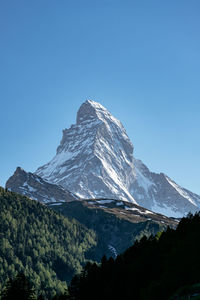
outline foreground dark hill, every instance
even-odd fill
[[[37,291],[43,290],[48,299],[52,294],[63,292],[67,287],[66,281],[70,280],[74,274],[81,271],[82,267],[86,262],[87,252],[96,247],[96,238],[95,233],[74,220],[70,220],[37,202],[15,193],[7,191],[0,187],[0,290],[8,278],[16,276],[18,272],[23,272],[31,281],[34,285]]]
[[[90,300],[119,300],[123,299],[130,300],[169,300],[200,299],[200,213],[193,216],[191,215],[181,220],[176,230],[168,228],[166,232],[161,233],[154,237],[147,238],[143,237],[140,241],[136,243],[121,255],[118,256],[116,260],[103,258],[100,266],[88,263],[81,275],[73,278],[70,288],[70,296],[66,299],[81,300],[85,299]]]

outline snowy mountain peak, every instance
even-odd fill
[[[92,100],[86,100],[80,107],[77,113],[77,117],[76,124],[81,124],[85,122],[86,121],[90,121],[93,119],[98,119],[100,115],[104,112],[107,112],[107,110],[100,104]]]
[[[52,183],[61,185],[65,188],[75,193],[84,198],[99,197],[112,197],[112,198],[128,200],[135,203],[133,196],[129,192],[129,187],[130,183],[133,179],[134,174],[133,165],[133,146],[127,135],[123,125],[116,118],[112,116],[110,112],[100,104],[91,100],[88,100],[81,105],[78,111],[76,124],[63,131],[63,136],[55,157],[47,164],[39,168],[36,172],[37,175]]]
[[[87,199],[92,198],[104,198],[128,201],[137,204],[155,212],[162,213],[168,216],[180,217],[189,212],[194,212],[199,210],[200,206],[200,196],[197,195],[181,187],[163,173],[157,174],[152,172],[144,165],[142,161],[135,159],[133,155],[133,146],[121,122],[114,117],[109,111],[100,104],[91,100],[86,100],[78,110],[76,123],[68,129],[63,130],[63,136],[54,158],[49,162],[36,170],[35,175],[39,176],[44,180],[52,184],[62,186],[65,190],[76,194],[78,197]]]
[[[194,194],[180,187],[163,173],[157,174],[150,171],[142,162],[133,157],[133,146],[121,122],[111,115],[109,111],[100,104],[91,100],[87,100],[81,106],[78,111],[76,124],[63,131],[63,137],[57,151],[56,156],[47,164],[39,168],[36,172],[37,175],[52,183],[60,185],[83,198],[111,198],[129,201],[140,205],[156,212],[160,212],[168,216],[180,217],[189,211],[193,212],[199,210],[200,202],[200,196]]]
[[[106,108],[99,103],[92,100],[86,100],[80,107],[77,113],[76,124],[78,125],[86,123],[84,122],[89,122],[97,120],[104,122],[108,122],[110,121],[124,130],[123,126],[120,121],[115,118]]]

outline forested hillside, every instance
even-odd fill
[[[17,194],[0,188],[0,290],[8,278],[13,278],[20,272],[24,273],[27,278],[31,281],[37,292],[43,291],[48,297],[56,293],[64,292],[67,286],[66,281],[69,281],[75,273],[80,272],[82,267],[86,262],[87,251],[96,246],[96,240],[95,233],[74,220],[70,220],[39,203]]]
[[[176,230],[168,227],[166,231],[157,233],[156,236],[144,237],[129,248],[122,254],[118,255],[116,259],[103,257],[100,265],[92,261],[88,262],[87,257],[95,257],[96,253],[100,254],[102,248],[97,247],[99,237],[93,231],[88,229],[73,219],[69,219],[41,204],[27,198],[0,188],[0,276],[1,290],[6,291],[3,287],[7,282],[7,290],[9,294],[15,289],[15,285],[20,287],[20,282],[29,282],[33,288],[35,298],[42,299],[41,294],[47,299],[52,299],[53,294],[57,296],[53,299],[84,300],[112,300],[124,299],[151,300],[200,299],[200,214],[191,215],[181,220]],[[112,217],[107,225],[110,232],[117,224]],[[98,215],[97,210],[92,210],[90,216],[97,215],[97,220],[101,220],[101,215]],[[67,286],[67,282],[74,276],[69,287],[69,295],[65,293]],[[97,234],[103,233],[97,225],[96,230]],[[87,210],[82,210],[79,217],[82,218],[83,214]],[[10,282],[12,283],[12,291],[8,289]],[[105,223],[100,224],[105,227]],[[82,266],[86,264],[82,271]],[[9,277],[12,281],[7,281]]]
[[[30,281],[33,285],[36,291],[36,295],[41,292],[48,298],[55,294],[63,293],[71,279],[76,273],[80,273],[88,259],[99,262],[104,254],[114,257],[132,245],[135,240],[141,237],[145,234],[148,236],[155,233],[159,230],[163,229],[167,225],[148,220],[144,222],[134,223],[119,217],[120,214],[110,213],[101,209],[91,208],[79,201],[71,202],[60,205],[55,205],[50,208],[26,197],[0,188],[0,289],[4,286],[8,278],[15,278],[18,273],[23,273]],[[56,213],[52,208],[59,210]],[[171,221],[172,226],[175,224]]]

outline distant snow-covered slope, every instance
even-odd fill
[[[200,196],[197,195],[181,187],[163,173],[157,174],[152,172],[139,160],[133,158],[133,146],[121,122],[111,115],[109,111],[100,104],[91,100],[87,100],[81,106],[77,114],[77,119],[76,124],[63,131],[63,137],[54,158],[47,164],[37,169],[36,174],[49,182],[59,185],[83,198],[97,198],[102,197],[128,201],[145,207],[156,212],[162,213],[168,216],[180,217],[189,212],[194,212],[199,210],[200,204]]]
[[[134,196],[138,204],[152,210],[152,211],[163,214],[167,216],[175,217],[181,217],[186,214],[190,212],[194,213],[200,210],[200,196],[193,193],[181,187],[166,175],[162,173],[157,174],[149,171],[149,169],[139,160],[134,159],[134,163],[135,169],[136,179],[133,183],[130,193]]]

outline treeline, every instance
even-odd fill
[[[115,300],[128,299],[144,300],[189,299],[195,296],[195,299],[200,299],[200,214],[191,215],[181,220],[176,230],[168,228],[166,232],[158,233],[155,237],[143,238],[114,260],[111,258],[107,260],[104,256],[100,267],[94,263],[88,263],[80,275],[74,277],[69,288],[69,296],[65,299],[76,300],[104,300],[111,299]]]
[[[95,233],[74,220],[70,220],[39,203],[31,200],[23,196],[7,191],[0,187],[0,290],[2,291],[6,283],[9,278],[15,278],[19,273],[23,273],[33,286],[36,294],[37,295],[43,292],[44,296],[49,299],[56,294],[63,293],[67,288],[67,283],[74,275],[82,270],[82,266],[86,264],[86,253],[96,246],[96,238]]]

